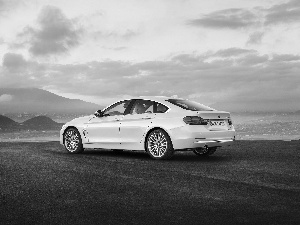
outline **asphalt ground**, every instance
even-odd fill
[[[300,224],[300,141],[236,141],[232,147],[218,150],[214,155],[208,158],[202,158],[190,152],[178,152],[169,160],[152,160],[146,153],[125,151],[121,152],[115,152],[108,150],[89,150],[79,155],[68,154],[58,142],[34,142],[21,143],[0,142],[0,224],[156,224]]]

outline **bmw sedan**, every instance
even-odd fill
[[[98,110],[95,114],[88,116],[77,118],[65,124],[60,131],[60,142],[69,153],[80,153],[87,149],[103,149],[122,150],[145,151],[154,159],[166,159],[171,158],[175,151],[186,150],[190,150],[199,156],[208,156],[214,153],[219,147],[228,146],[235,140],[235,130],[231,120],[230,113],[216,110],[196,102],[184,99],[163,97],[142,97],[131,99],[122,100],[112,104],[102,110]]]

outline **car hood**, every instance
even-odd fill
[[[96,116],[94,115],[88,115],[90,116],[85,116],[76,118],[67,123],[68,124],[82,124],[86,123],[91,119]]]

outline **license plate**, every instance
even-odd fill
[[[223,120],[210,120],[210,126],[225,126],[225,121]]]

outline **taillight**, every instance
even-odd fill
[[[229,117],[228,122],[228,124],[231,125],[233,124],[231,119]]]
[[[203,117],[196,116],[187,116],[183,118],[183,120],[186,124],[193,125],[207,125],[209,121],[209,120],[201,118]]]

